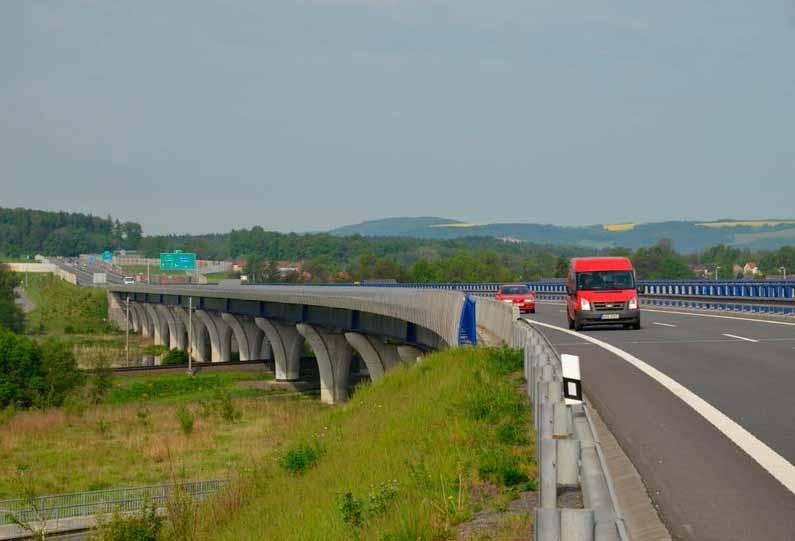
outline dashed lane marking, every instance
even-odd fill
[[[789,326],[795,326],[795,322],[778,321],[774,320],[742,317],[713,314],[708,314],[692,312],[688,312],[668,310],[658,310],[643,307],[640,311],[645,312],[649,312],[684,315],[698,317],[705,317],[736,320]]]
[[[633,366],[654,380],[684,402],[721,432],[754,460],[792,493],[795,494],[795,466],[737,423],[693,392],[662,372],[624,350],[590,336],[553,325],[538,321],[530,321],[530,323],[575,336],[599,346],[612,353]]]
[[[653,322],[654,325],[662,326],[667,327],[676,328],[677,326],[677,325],[659,322]]]
[[[760,341],[759,340],[735,335],[726,333],[722,333],[723,336],[740,340],[754,343],[758,343]]]

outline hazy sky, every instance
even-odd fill
[[[791,0],[648,1],[414,0],[267,0],[225,1],[1,0],[0,5],[0,206],[79,210],[142,222],[147,232],[210,232],[257,225],[276,230],[316,230],[386,216],[433,215],[476,221],[516,221],[576,224],[697,218],[795,217],[795,3]]]

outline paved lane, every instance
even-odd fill
[[[617,355],[570,334],[542,328],[561,352],[580,355],[586,391],[640,472],[667,525],[676,538],[697,540],[758,539],[795,540],[795,496],[739,447],[753,448],[752,442],[740,439],[736,444],[674,394]],[[795,394],[790,390],[795,381],[795,326],[658,312],[644,311],[644,330],[587,330],[583,333],[628,352],[694,392],[772,449],[784,463],[795,462]],[[543,304],[532,318],[561,327],[567,326],[563,306]]]

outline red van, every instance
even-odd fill
[[[641,324],[638,295],[639,289],[636,283],[635,271],[630,260],[624,257],[586,257],[571,259],[567,279],[567,315],[569,328],[579,330],[588,325],[620,325],[640,330]]]

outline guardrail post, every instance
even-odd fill
[[[588,509],[562,509],[560,517],[560,541],[593,541],[595,531],[594,514],[592,510]]]
[[[556,473],[557,451],[557,444],[555,440],[547,438],[541,438],[541,476],[539,489],[540,495],[540,503],[542,508],[556,508],[557,504],[557,477]]]
[[[557,441],[557,486],[567,488],[580,486],[580,476],[579,478],[581,449],[579,440],[573,439],[562,439]]]
[[[552,509],[536,508],[534,515],[534,537],[535,541],[559,541],[561,538],[561,530],[560,511],[557,509]]]

